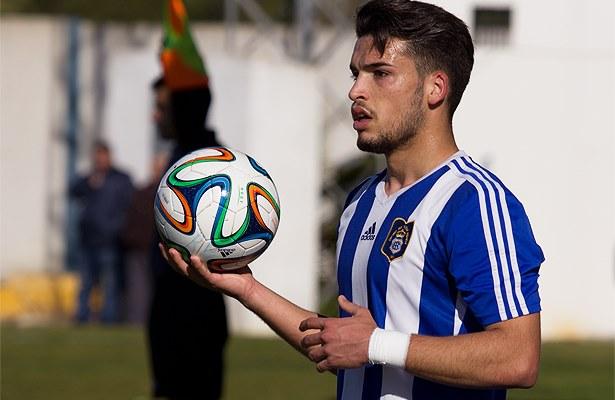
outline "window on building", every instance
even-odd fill
[[[510,44],[512,12],[509,8],[495,8],[477,7],[474,11],[474,40],[476,45],[495,46],[504,46]]]

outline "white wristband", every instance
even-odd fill
[[[395,331],[376,328],[373,332],[370,337],[368,349],[368,359],[371,364],[377,364],[388,365],[405,368],[406,359],[408,352],[411,335]]]

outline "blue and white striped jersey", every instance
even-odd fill
[[[369,308],[379,328],[436,336],[448,336],[480,331],[491,324],[540,311],[537,277],[540,264],[544,261],[543,253],[535,241],[527,216],[521,204],[497,177],[476,163],[463,152],[458,152],[447,161],[418,181],[390,196],[384,192],[384,172],[370,178],[351,193],[340,221],[337,249],[339,292],[355,303]],[[338,399],[439,399],[505,399],[505,390],[474,390],[455,388],[430,382],[411,375],[399,368],[369,365],[362,368],[338,371]]]

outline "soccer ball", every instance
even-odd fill
[[[159,185],[154,205],[156,227],[164,243],[169,247],[177,249],[186,261],[193,255],[197,255],[213,269],[230,270],[245,266],[264,252],[271,242],[277,230],[280,213],[279,200],[276,188],[269,174],[251,157],[241,152],[222,147],[199,149],[180,159],[164,175]]]

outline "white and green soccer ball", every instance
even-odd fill
[[[212,147],[195,151],[178,160],[164,175],[159,185],[154,205],[156,227],[164,243],[169,247],[177,249],[186,260],[192,255],[197,255],[213,269],[228,270],[239,268],[246,265],[263,253],[270,244],[278,228],[280,213],[278,193],[270,175],[253,158],[241,152],[222,147]]]

